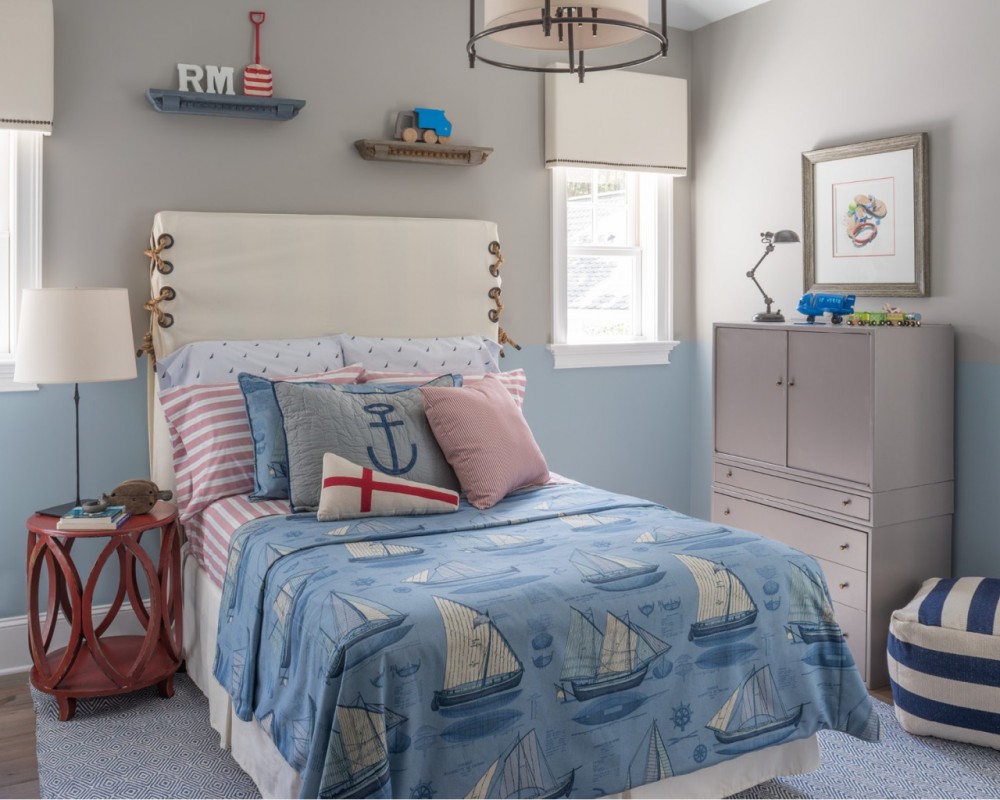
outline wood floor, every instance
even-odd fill
[[[27,673],[5,676],[0,676],[0,731],[0,798],[39,798],[38,768],[36,755],[35,720]],[[875,698],[891,704],[892,698],[889,686],[870,692]]]
[[[4,722],[0,727],[0,798],[39,798],[38,766],[36,756],[35,720],[27,673],[5,676],[0,676],[0,718]]]

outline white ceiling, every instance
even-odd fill
[[[667,0],[667,18],[669,26],[686,30],[695,30],[708,24],[761,4],[768,0]],[[652,0],[651,5],[651,13],[659,21],[659,0]]]

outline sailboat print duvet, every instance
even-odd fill
[[[833,728],[869,741],[879,739],[878,719],[835,620],[822,572],[813,559],[780,543],[685,516],[648,502],[578,484],[555,484],[515,493],[485,513],[463,503],[457,513],[320,523],[312,516],[265,517],[246,524],[232,538],[220,614],[215,676],[229,692],[240,719],[257,719],[302,778],[302,797],[593,797],[696,770],[754,750]]]

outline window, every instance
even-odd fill
[[[17,329],[17,312],[21,290],[41,286],[41,251],[42,133],[0,129],[0,391],[27,390],[35,387],[12,382]]]
[[[552,170],[553,226],[553,351],[556,368],[668,363],[670,348],[670,259],[671,177],[610,169],[559,167]]]

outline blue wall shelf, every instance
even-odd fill
[[[239,117],[282,121],[294,118],[307,101],[297,99],[201,93],[150,88],[144,93],[155,110],[162,113],[172,113]]]

